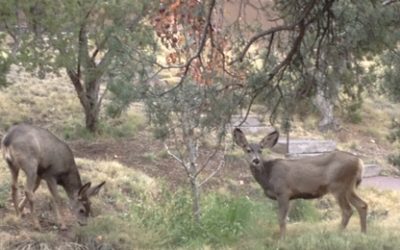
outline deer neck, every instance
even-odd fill
[[[77,170],[73,170],[75,171],[70,171],[65,177],[62,183],[61,184],[65,190],[70,200],[73,200],[82,186],[82,184],[80,176]]]
[[[273,161],[263,161],[263,164],[259,167],[255,167],[257,166],[250,165],[250,169],[253,176],[258,183],[262,186],[264,190],[269,189],[271,185],[270,183],[271,175],[273,168]]]

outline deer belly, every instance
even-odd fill
[[[323,195],[318,194],[308,193],[300,193],[296,194],[290,197],[290,200],[295,199],[313,199],[321,197]]]
[[[271,199],[276,200],[276,195],[273,191],[267,190],[264,191],[264,192],[267,197]]]
[[[312,199],[319,198],[326,194],[327,192],[327,186],[323,185],[324,186],[320,186],[314,190],[306,192],[297,191],[291,195],[290,199]]]

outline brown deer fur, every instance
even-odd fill
[[[247,155],[251,172],[256,180],[263,189],[266,196],[278,201],[278,216],[280,227],[280,235],[282,239],[286,232],[286,219],[289,207],[289,201],[293,199],[312,199],[320,197],[328,193],[333,194],[339,204],[342,214],[341,228],[345,229],[352,214],[352,209],[350,204],[355,207],[360,217],[361,231],[366,233],[367,227],[366,223],[367,209],[367,204],[356,194],[355,189],[360,183],[362,178],[363,165],[361,160],[348,152],[336,151],[321,155],[290,160],[282,159],[264,160],[261,153],[263,148],[271,148],[276,144],[280,134],[275,130],[271,132],[257,144],[249,144],[244,134],[240,129],[236,128],[233,132],[233,136],[235,143],[241,147]]]
[[[40,184],[41,180],[45,180],[53,198],[54,208],[58,219],[62,229],[67,229],[60,209],[62,205],[57,189],[57,185],[61,185],[66,192],[70,200],[72,209],[80,224],[86,224],[86,220],[90,213],[90,204],[89,197],[98,193],[100,189],[105,183],[105,181],[92,188],[90,182],[83,185],[71,151],[68,145],[47,130],[27,124],[19,124],[11,127],[3,138],[2,143],[3,158],[6,160],[12,175],[12,184],[11,188],[12,198],[17,215],[21,214],[27,202],[28,202],[34,226],[40,230],[40,225],[34,209],[34,193]],[[25,196],[18,206],[18,177],[20,168],[26,175]]]

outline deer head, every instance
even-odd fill
[[[79,190],[77,194],[71,202],[72,204],[72,211],[76,217],[79,224],[82,225],[86,225],[87,223],[87,219],[91,213],[91,208],[90,197],[97,195],[102,187],[105,183],[105,181],[96,186],[92,187],[91,186],[91,182],[89,182],[83,185]]]
[[[249,144],[243,132],[239,128],[235,128],[233,132],[233,139],[235,143],[243,149],[247,156],[247,159],[250,165],[259,168],[263,165],[262,150],[265,148],[271,148],[277,143],[279,136],[279,132],[275,129],[262,139],[259,144]]]

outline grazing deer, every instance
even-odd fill
[[[27,202],[29,204],[32,220],[35,228],[40,230],[40,225],[34,209],[34,193],[39,186],[42,179],[46,181],[49,190],[53,198],[53,203],[57,218],[62,230],[67,229],[60,209],[62,205],[60,197],[57,190],[57,185],[61,185],[66,192],[70,201],[72,211],[76,216],[79,224],[85,225],[90,212],[90,197],[97,194],[105,182],[103,182],[92,188],[90,182],[83,185],[71,150],[67,144],[45,129],[25,124],[19,124],[11,127],[3,138],[2,143],[3,158],[6,160],[12,175],[11,192],[15,210],[18,216],[22,213]],[[17,181],[20,168],[26,175],[25,196],[18,206],[18,185]]]
[[[293,199],[312,199],[321,197],[328,193],[332,193],[336,199],[340,207],[342,214],[341,228],[344,229],[347,225],[352,214],[352,209],[350,204],[355,207],[360,217],[361,231],[365,233],[367,228],[366,222],[367,210],[367,204],[356,194],[355,189],[361,182],[363,167],[362,161],[352,154],[340,151],[336,151],[322,155],[291,160],[280,159],[268,160],[263,160],[262,155],[262,149],[273,147],[277,142],[280,134],[275,130],[271,132],[257,144],[249,144],[244,134],[239,128],[235,128],[233,132],[233,139],[235,143],[243,149],[247,156],[250,165],[250,169],[255,179],[263,189],[266,196],[278,201],[278,216],[280,228],[280,237],[284,238],[286,231],[286,219],[289,207],[289,201]]]

